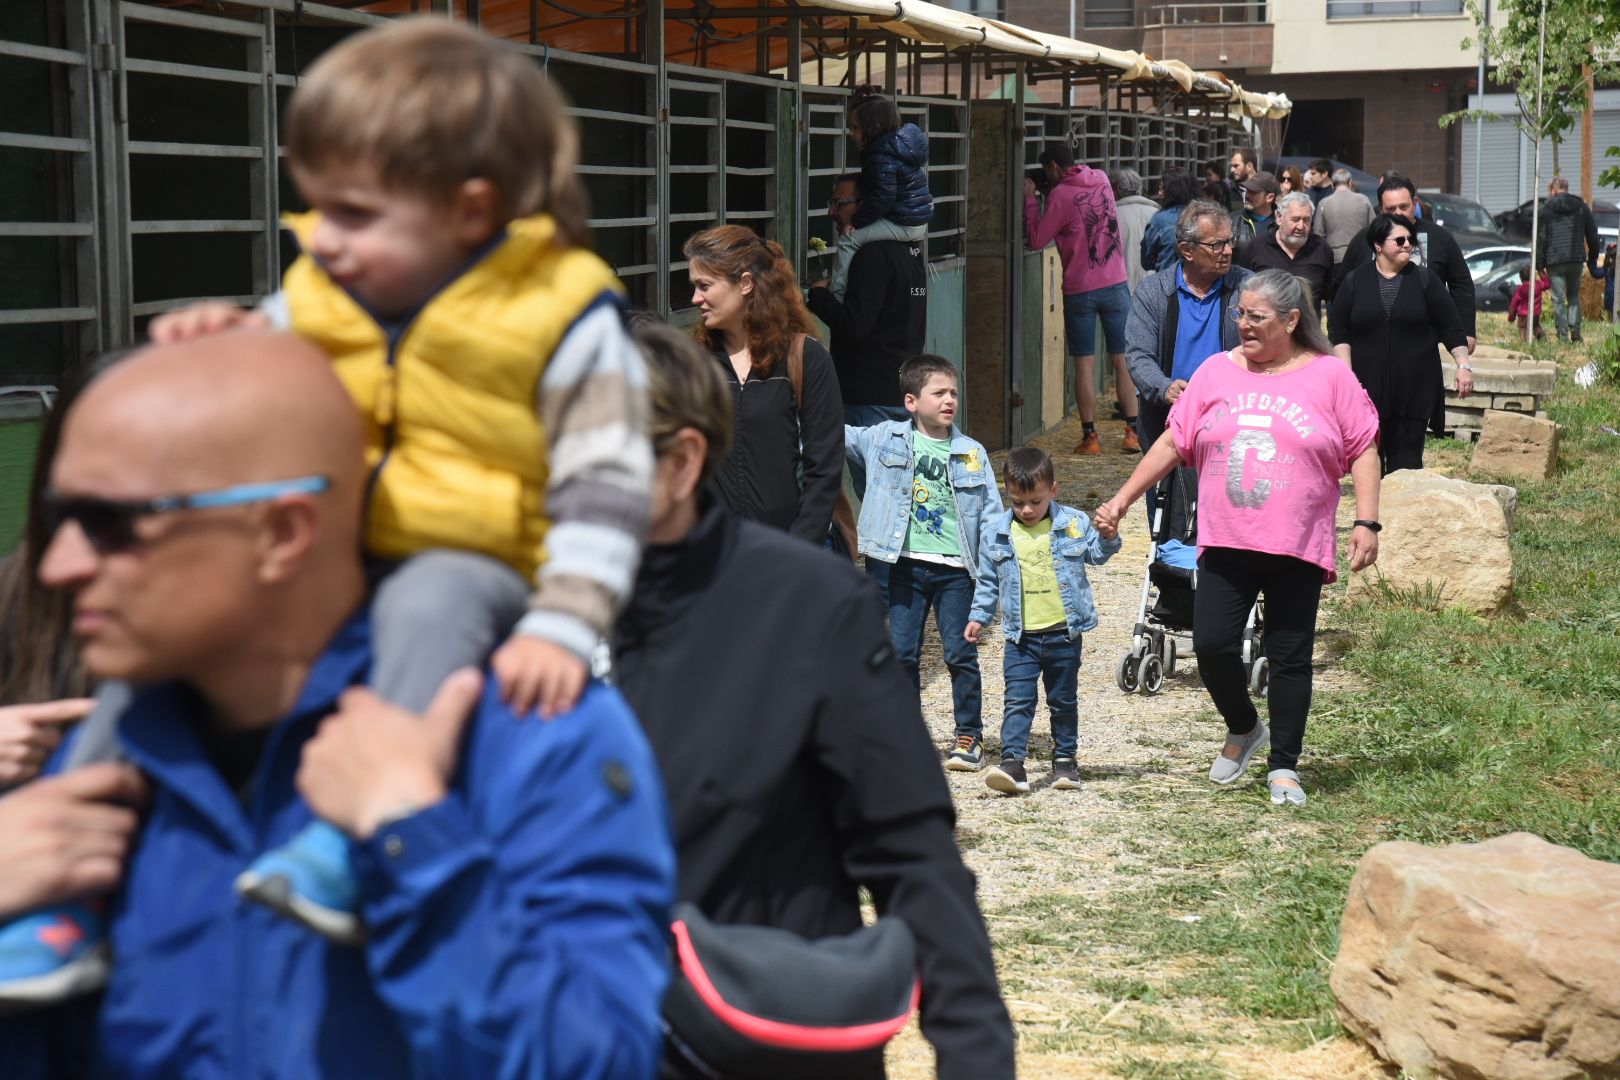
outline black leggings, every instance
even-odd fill
[[[1380,415],[1379,451],[1383,476],[1404,469],[1422,469],[1425,440],[1429,423],[1427,419],[1412,418],[1393,415]]]
[[[1198,670],[1231,734],[1246,735],[1253,730],[1259,716],[1248,692],[1248,675],[1241,658],[1241,643],[1248,614],[1260,593],[1265,595],[1264,651],[1268,661],[1270,734],[1270,769],[1295,769],[1300,754],[1312,690],[1312,656],[1316,615],[1323,581],[1322,568],[1293,557],[1227,548],[1210,548],[1201,553],[1195,601],[1193,634]]]

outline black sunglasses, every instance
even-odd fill
[[[286,495],[318,493],[327,489],[331,483],[326,476],[308,476],[290,480],[247,484],[193,494],[168,496],[142,500],[117,500],[86,496],[63,496],[52,490],[42,497],[42,523],[48,536],[53,537],[67,521],[76,522],[95,551],[103,556],[126,550],[135,545],[138,539],[135,530],[137,520],[145,516],[189,509],[203,509],[240,506],[269,501]]]
[[[1394,235],[1387,238],[1389,242],[1401,247],[1407,246],[1412,243],[1412,238],[1407,235]]]

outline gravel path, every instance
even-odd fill
[[[1053,954],[1064,950],[1042,942],[1043,925],[1074,908],[1182,860],[1155,835],[1164,815],[1204,812],[1216,795],[1204,777],[1225,733],[1188,656],[1157,695],[1123,694],[1115,684],[1114,667],[1128,647],[1150,544],[1145,513],[1139,503],[1126,518],[1122,550],[1104,566],[1089,568],[1100,625],[1085,637],[1079,688],[1081,790],[1057,791],[1048,786],[1052,742],[1044,702],[1038,707],[1027,760],[1033,792],[1013,799],[987,789],[983,773],[945,773],[957,805],[959,845],[978,879],[979,899],[994,938],[1003,988],[1020,1034],[1020,1076],[1100,1077],[1118,1075],[1121,1055],[1139,1055],[1142,1049],[1107,1037],[1111,999],[1094,991],[1098,976],[1118,970],[1122,957]],[[1060,500],[1089,513],[1116,490],[1141,457],[1119,453],[1122,424],[1099,424],[1106,450],[1101,456],[1077,457],[1069,453],[1079,436],[1079,423],[1073,420],[1038,441],[1056,460]],[[1330,1039],[1282,1063],[1251,1042],[1238,1060],[1221,1063],[1214,1075],[1353,1076],[1367,1063],[1343,1039]],[[923,712],[942,759],[953,737],[950,685],[933,627],[923,651]],[[1002,639],[998,627],[987,630],[980,644],[987,761],[997,754],[1002,708]],[[932,1075],[932,1051],[913,1028],[891,1050],[891,1075],[901,1080]],[[1318,685],[1323,686],[1323,653],[1333,650],[1335,631],[1325,623],[1319,632]],[[1187,1015],[1186,1024],[1204,1029],[1219,1021]],[[1054,903],[1042,914],[1038,900],[1049,893]],[[1253,768],[1249,784],[1265,774]]]

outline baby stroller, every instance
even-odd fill
[[[1116,681],[1122,692],[1156,694],[1175,671],[1178,653],[1192,654],[1193,607],[1197,584],[1196,541],[1197,501],[1197,472],[1189,467],[1177,467],[1156,487],[1151,501],[1152,543],[1130,650],[1121,657],[1116,669]],[[1267,663],[1263,650],[1264,624],[1263,601],[1257,601],[1246,620],[1240,658],[1249,672],[1249,688],[1256,696],[1265,696],[1268,682]]]

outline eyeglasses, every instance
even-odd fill
[[[312,475],[283,481],[246,484],[192,494],[167,496],[144,500],[115,500],[84,496],[62,496],[54,491],[46,493],[42,501],[43,521],[47,536],[53,536],[68,521],[76,522],[95,551],[104,556],[129,549],[137,543],[135,526],[138,519],[145,516],[190,509],[207,509],[242,506],[269,501],[286,495],[319,493],[331,487],[327,476]]]
[[[1190,241],[1196,246],[1202,247],[1213,253],[1218,253],[1223,250],[1234,248],[1235,244],[1232,236],[1227,238],[1208,241]]]
[[[1233,321],[1239,324],[1259,325],[1276,316],[1276,312],[1256,312],[1236,307],[1233,311]]]
[[[1395,235],[1387,238],[1387,242],[1392,243],[1400,247],[1409,246],[1412,242],[1412,237],[1405,235]]]
[[[861,200],[853,197],[845,198],[830,197],[827,205],[831,208],[836,208],[847,205],[852,205],[857,203]]]

